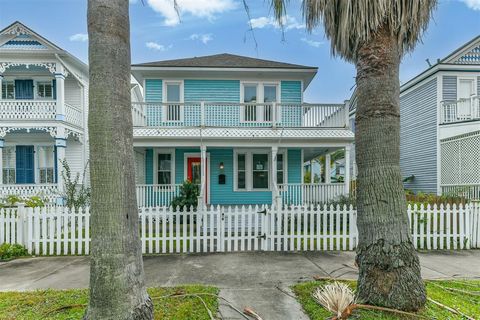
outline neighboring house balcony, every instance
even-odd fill
[[[57,183],[40,183],[38,184],[14,184],[0,185],[0,198],[5,198],[11,195],[22,198],[28,198],[33,196],[37,196],[54,204],[56,200],[60,195],[58,185]]]
[[[283,103],[235,103],[213,102],[165,103],[152,103],[132,103],[132,111],[133,123],[135,127],[252,127],[268,128],[283,127],[297,128],[301,127],[320,128],[345,128],[348,123],[348,110],[344,104],[317,104]]]
[[[461,122],[476,121],[480,121],[480,98],[478,95],[474,95],[469,98],[465,98],[459,99],[455,101],[441,101],[441,107],[440,124],[452,124]]]

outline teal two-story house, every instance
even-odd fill
[[[132,103],[132,113],[134,124],[134,144],[136,164],[137,194],[139,205],[168,205],[179,192],[179,187],[186,179],[200,185],[201,195],[198,200],[203,204],[220,205],[240,205],[281,203],[288,204],[315,203],[323,202],[349,192],[349,171],[347,167],[344,182],[332,183],[328,173],[321,183],[304,183],[304,165],[322,155],[328,160],[330,154],[340,149],[345,149],[345,164],[349,164],[350,147],[354,136],[348,125],[348,106],[344,104],[312,104],[304,102],[303,94],[316,74],[318,68],[227,54],[208,56],[137,64],[132,66],[132,75],[138,83],[137,92],[141,92]]]

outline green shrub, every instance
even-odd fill
[[[190,207],[196,208],[197,206],[198,198],[200,193],[198,185],[193,183],[189,181],[185,181],[180,187],[179,195],[172,200],[171,205],[174,209],[180,207],[181,212],[186,206],[188,211]]]
[[[23,197],[16,195],[11,194],[13,195],[9,195],[3,199],[0,200],[0,208],[3,207],[14,207],[18,205],[20,203],[24,203],[26,207],[32,207],[32,208],[45,206],[47,200],[42,198],[39,196]]]
[[[83,174],[83,180],[80,184],[80,175],[78,172],[73,178],[68,162],[64,159],[62,162],[63,169],[61,174],[64,181],[64,187],[63,196],[65,200],[65,205],[69,208],[82,208],[88,206],[90,202],[91,189],[86,186],[85,179],[88,165],[88,161],[85,166]]]
[[[21,245],[17,244],[13,244],[5,243],[1,245],[0,246],[0,260],[8,260],[10,259],[28,255],[27,249]]]

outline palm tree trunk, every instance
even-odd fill
[[[425,288],[421,278],[419,260],[412,242],[406,209],[407,205],[403,187],[399,162],[400,119],[399,106],[399,68],[401,53],[396,39],[387,28],[383,26],[373,38],[359,48],[356,64],[357,74],[356,151],[356,160],[358,167],[358,221],[359,241],[356,260],[359,270],[358,290],[357,298],[364,303],[406,310],[417,310],[425,304],[426,298]]]
[[[89,100],[89,114],[88,125],[89,133],[91,184],[92,188],[91,215],[90,301],[84,319],[153,319],[153,304],[146,291],[138,223],[138,213],[136,203],[130,87],[130,62],[129,0],[88,0],[89,61],[90,65]]]

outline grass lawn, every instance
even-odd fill
[[[426,281],[428,297],[442,304],[457,310],[475,319],[480,319],[480,281],[454,280],[450,281]],[[298,300],[309,317],[313,320],[326,319],[332,315],[313,299],[312,294],[317,287],[327,284],[329,280],[324,281],[314,281],[302,283],[293,286],[292,289],[296,295]],[[428,301],[426,307],[418,314],[429,319],[465,319],[460,316],[452,313]],[[399,316],[386,312],[367,310],[361,310],[357,309],[354,314],[358,316],[353,318],[365,320],[398,319],[416,319],[419,317],[413,317]],[[354,290],[356,285],[355,281],[344,281]],[[473,293],[468,294],[454,290],[468,291]]]
[[[82,319],[88,299],[88,289],[76,290],[48,290],[24,292],[0,292],[0,319],[5,320],[29,320],[46,319],[65,320]],[[158,297],[173,294],[203,293],[218,294],[218,288],[194,285],[171,288],[151,288],[147,290],[154,301],[155,319],[162,319],[181,320],[186,319],[191,320],[195,319],[199,320],[210,319],[206,310],[201,300],[196,297],[171,297],[156,299]],[[215,296],[200,295],[214,315],[218,312],[218,302]],[[64,309],[59,309],[63,307],[67,307]]]

